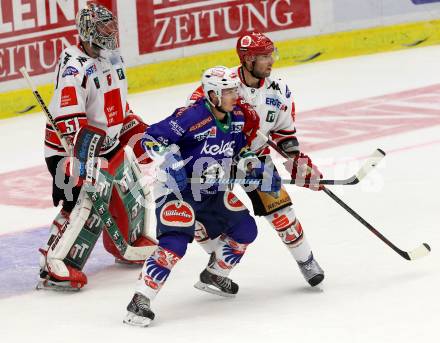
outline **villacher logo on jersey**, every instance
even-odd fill
[[[188,227],[194,224],[195,220],[194,212],[191,206],[183,202],[176,200],[169,202],[165,204],[161,211],[160,215],[160,219],[163,224],[170,226]]]

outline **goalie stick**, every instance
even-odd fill
[[[91,189],[93,188],[95,191],[87,189],[87,193],[91,200],[94,207],[103,217],[106,229],[113,242],[123,258],[127,260],[134,261],[145,260],[152,252],[155,248],[155,246],[150,246],[134,247],[129,245],[124,239],[119,229],[113,219],[108,209],[108,207],[97,193],[93,186],[85,184]],[[20,72],[26,80],[42,110],[55,131],[66,152],[71,153],[69,146],[63,135],[56,124],[54,119],[41,96],[36,88],[25,67],[21,67]],[[153,242],[155,240],[149,237]]]
[[[431,250],[430,246],[426,243],[422,244],[416,248],[410,251],[406,251],[402,250],[395,245],[363,218],[330,190],[324,186],[323,191],[336,202],[355,218],[369,230],[381,240],[398,254],[407,260],[413,260],[421,258],[429,254]],[[276,144],[258,130],[257,135],[264,139],[272,148],[285,158],[288,159],[289,157],[286,153],[279,148]]]

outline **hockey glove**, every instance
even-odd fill
[[[279,192],[281,188],[281,179],[278,173],[274,168],[273,163],[267,164],[261,162],[259,166],[251,169],[247,174],[246,179],[249,180],[261,180],[257,188],[263,192],[271,193],[275,192]]]
[[[260,127],[260,119],[256,111],[252,107],[251,105],[246,102],[243,98],[238,98],[236,105],[241,109],[243,113],[245,118],[245,122],[242,130],[246,137],[248,145],[251,145],[252,141],[254,140]]]
[[[317,167],[308,156],[302,153],[298,153],[294,158],[288,160],[284,164],[287,170],[291,175],[292,180],[296,180],[295,184],[302,187],[309,188],[314,191],[318,191],[323,189],[325,185],[319,185],[319,180],[321,180],[323,176]]]
[[[164,156],[165,160],[160,166],[161,169],[164,170],[167,176],[166,183],[167,188],[168,188],[174,192],[180,191],[181,192],[186,189],[187,185],[187,174],[184,165],[185,164],[180,155],[181,154],[175,153],[170,152]]]

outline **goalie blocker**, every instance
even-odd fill
[[[51,235],[46,247],[39,250],[42,254],[40,261],[41,270],[40,275],[41,279],[36,289],[49,288],[68,290],[78,290],[87,283],[87,278],[82,270],[101,233],[105,227],[103,238],[104,248],[118,260],[128,263],[143,263],[150,250],[146,247],[155,245],[156,241],[148,236],[148,208],[146,202],[150,200],[150,191],[142,186],[140,174],[136,159],[130,147],[117,148],[105,156],[94,158],[98,153],[104,136],[100,129],[85,125],[78,133],[75,144],[75,162],[70,170],[70,177],[62,174],[60,181],[55,172],[66,169],[56,167],[65,165],[68,158],[54,157],[48,161],[48,167],[54,179],[54,193],[58,193],[58,201],[63,200],[63,208],[51,227]],[[92,183],[96,186],[91,188],[100,192],[94,193],[108,206],[109,212],[104,217],[112,217],[116,230],[111,230],[103,220],[103,214],[96,210],[90,198],[90,188],[82,186],[82,182],[87,179],[87,186]],[[130,261],[121,254],[127,247],[123,247],[121,242],[132,247],[144,247],[138,261]],[[72,183],[76,183],[69,201],[66,191],[72,190]],[[73,202],[73,195],[78,199]],[[107,231],[112,232],[111,237]]]

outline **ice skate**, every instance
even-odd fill
[[[203,291],[213,294],[225,297],[235,297],[239,289],[238,284],[234,283],[231,279],[214,274],[205,269],[200,275],[200,280],[193,286],[196,288]]]
[[[71,282],[70,280],[61,281],[56,279],[56,278],[49,276],[49,274],[45,271],[41,271],[40,274],[40,279],[37,284],[36,287],[37,290],[51,290],[65,292],[76,292],[80,290],[82,286],[80,287],[74,287]]]
[[[312,252],[306,262],[298,262],[298,265],[306,281],[313,287],[319,284],[323,281],[324,277],[324,272],[317,262],[314,258]]]
[[[150,300],[142,294],[136,292],[127,307],[127,313],[123,321],[126,324],[133,325],[131,326],[147,327],[155,317],[155,314],[151,311],[150,306]]]

